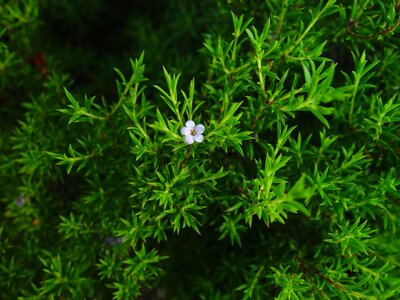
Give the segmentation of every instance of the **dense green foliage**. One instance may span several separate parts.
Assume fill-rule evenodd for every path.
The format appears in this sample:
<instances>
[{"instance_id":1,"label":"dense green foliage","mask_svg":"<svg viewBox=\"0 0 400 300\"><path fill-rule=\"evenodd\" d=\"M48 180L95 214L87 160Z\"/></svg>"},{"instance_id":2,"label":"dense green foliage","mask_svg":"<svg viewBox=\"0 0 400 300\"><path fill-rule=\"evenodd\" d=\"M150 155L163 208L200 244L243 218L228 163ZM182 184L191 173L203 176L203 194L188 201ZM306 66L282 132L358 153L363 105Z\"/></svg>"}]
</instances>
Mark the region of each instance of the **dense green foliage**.
<instances>
[{"instance_id":1,"label":"dense green foliage","mask_svg":"<svg viewBox=\"0 0 400 300\"><path fill-rule=\"evenodd\" d=\"M82 0L76 1L0 0L0 299L222 299L400 299L400 241L398 237L400 214L399 172L400 134L400 0L365 0L327 1L285 0L255 1L232 0L120 1ZM180 132L188 119L205 125L204 141L187 145Z\"/></svg>"}]
</instances>

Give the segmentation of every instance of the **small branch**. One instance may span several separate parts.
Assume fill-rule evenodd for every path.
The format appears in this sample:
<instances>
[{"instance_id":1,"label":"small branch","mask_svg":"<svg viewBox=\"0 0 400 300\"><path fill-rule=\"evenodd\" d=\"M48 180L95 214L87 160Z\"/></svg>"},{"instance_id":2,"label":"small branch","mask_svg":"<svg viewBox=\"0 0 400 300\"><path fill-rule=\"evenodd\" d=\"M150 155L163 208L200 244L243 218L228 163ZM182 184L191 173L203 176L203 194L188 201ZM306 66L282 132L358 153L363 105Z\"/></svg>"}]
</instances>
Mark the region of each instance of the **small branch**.
<instances>
[{"instance_id":1,"label":"small branch","mask_svg":"<svg viewBox=\"0 0 400 300\"><path fill-rule=\"evenodd\" d=\"M355 20L351 20L347 22L346 27L346 32L352 36L359 38L370 39L374 38L378 36L386 35L394 31L400 24L400 16L395 23L391 26L385 29L377 31L377 32L370 34L360 34L353 31L353 28L357 27L358 22ZM395 5L395 10L397 13L400 7L400 0L397 0L396 4Z\"/></svg>"},{"instance_id":2,"label":"small branch","mask_svg":"<svg viewBox=\"0 0 400 300\"><path fill-rule=\"evenodd\" d=\"M332 285L338 289L342 290L343 291L349 292L347 289L338 283L334 282L333 280L326 276L320 273L316 270L312 268L310 268L306 265L304 263L299 253L298 252L297 257L299 263L299 267L303 270L304 274L305 275L310 272L315 275L319 277L331 285Z\"/></svg>"},{"instance_id":3,"label":"small branch","mask_svg":"<svg viewBox=\"0 0 400 300\"><path fill-rule=\"evenodd\" d=\"M190 155L190 153L191 145L188 145L186 155L184 159L181 163L179 167L181 170L184 167Z\"/></svg>"},{"instance_id":4,"label":"small branch","mask_svg":"<svg viewBox=\"0 0 400 300\"><path fill-rule=\"evenodd\" d=\"M276 31L276 36L279 37L284 21L285 16L288 8L288 1L286 0L282 2L282 9L280 15L279 20Z\"/></svg>"}]
</instances>

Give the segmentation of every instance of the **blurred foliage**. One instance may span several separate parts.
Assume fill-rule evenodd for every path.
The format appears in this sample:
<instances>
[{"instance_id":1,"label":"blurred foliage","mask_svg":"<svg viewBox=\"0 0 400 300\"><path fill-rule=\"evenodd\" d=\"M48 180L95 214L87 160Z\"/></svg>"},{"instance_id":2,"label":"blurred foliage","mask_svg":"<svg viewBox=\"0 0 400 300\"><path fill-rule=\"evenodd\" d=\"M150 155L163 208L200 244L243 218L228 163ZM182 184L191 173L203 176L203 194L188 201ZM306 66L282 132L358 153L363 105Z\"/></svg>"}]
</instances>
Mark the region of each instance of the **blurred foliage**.
<instances>
[{"instance_id":1,"label":"blurred foliage","mask_svg":"<svg viewBox=\"0 0 400 300\"><path fill-rule=\"evenodd\" d=\"M302 0L108 1L0 0L0 299L234 299L396 299L400 296L399 250L399 167L400 76L399 51L400 1L371 0L315 1ZM205 125L204 142L187 146L179 132L188 119Z\"/></svg>"}]
</instances>

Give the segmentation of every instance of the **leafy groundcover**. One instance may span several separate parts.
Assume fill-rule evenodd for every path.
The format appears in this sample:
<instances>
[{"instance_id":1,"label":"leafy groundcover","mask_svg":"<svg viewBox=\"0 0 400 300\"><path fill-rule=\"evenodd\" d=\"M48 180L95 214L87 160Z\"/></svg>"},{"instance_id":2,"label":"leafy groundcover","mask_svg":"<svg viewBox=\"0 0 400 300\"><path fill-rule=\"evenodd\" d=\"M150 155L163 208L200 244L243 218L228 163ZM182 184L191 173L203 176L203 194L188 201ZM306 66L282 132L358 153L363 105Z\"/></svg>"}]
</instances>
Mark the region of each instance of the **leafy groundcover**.
<instances>
[{"instance_id":1,"label":"leafy groundcover","mask_svg":"<svg viewBox=\"0 0 400 300\"><path fill-rule=\"evenodd\" d=\"M0 0L0 299L400 299L399 215L400 211L399 175L400 131L400 1L392 0L273 0L267 1L221 0L117 1L95 0Z\"/></svg>"}]
</instances>

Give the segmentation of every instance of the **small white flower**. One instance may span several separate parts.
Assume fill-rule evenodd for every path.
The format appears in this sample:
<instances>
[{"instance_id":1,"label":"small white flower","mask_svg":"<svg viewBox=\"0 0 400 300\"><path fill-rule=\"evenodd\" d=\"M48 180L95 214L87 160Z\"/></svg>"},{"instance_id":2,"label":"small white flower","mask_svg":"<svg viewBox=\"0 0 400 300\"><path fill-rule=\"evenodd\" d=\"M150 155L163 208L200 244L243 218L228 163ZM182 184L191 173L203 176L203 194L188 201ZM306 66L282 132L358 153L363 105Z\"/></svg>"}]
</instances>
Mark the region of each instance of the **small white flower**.
<instances>
[{"instance_id":1,"label":"small white flower","mask_svg":"<svg viewBox=\"0 0 400 300\"><path fill-rule=\"evenodd\" d=\"M194 121L190 120L186 122L186 126L181 129L181 134L184 135L184 142L190 145L194 143L195 142L201 142L204 140L204 136L201 134L204 133L205 129L204 125L202 124L195 125Z\"/></svg>"}]
</instances>

